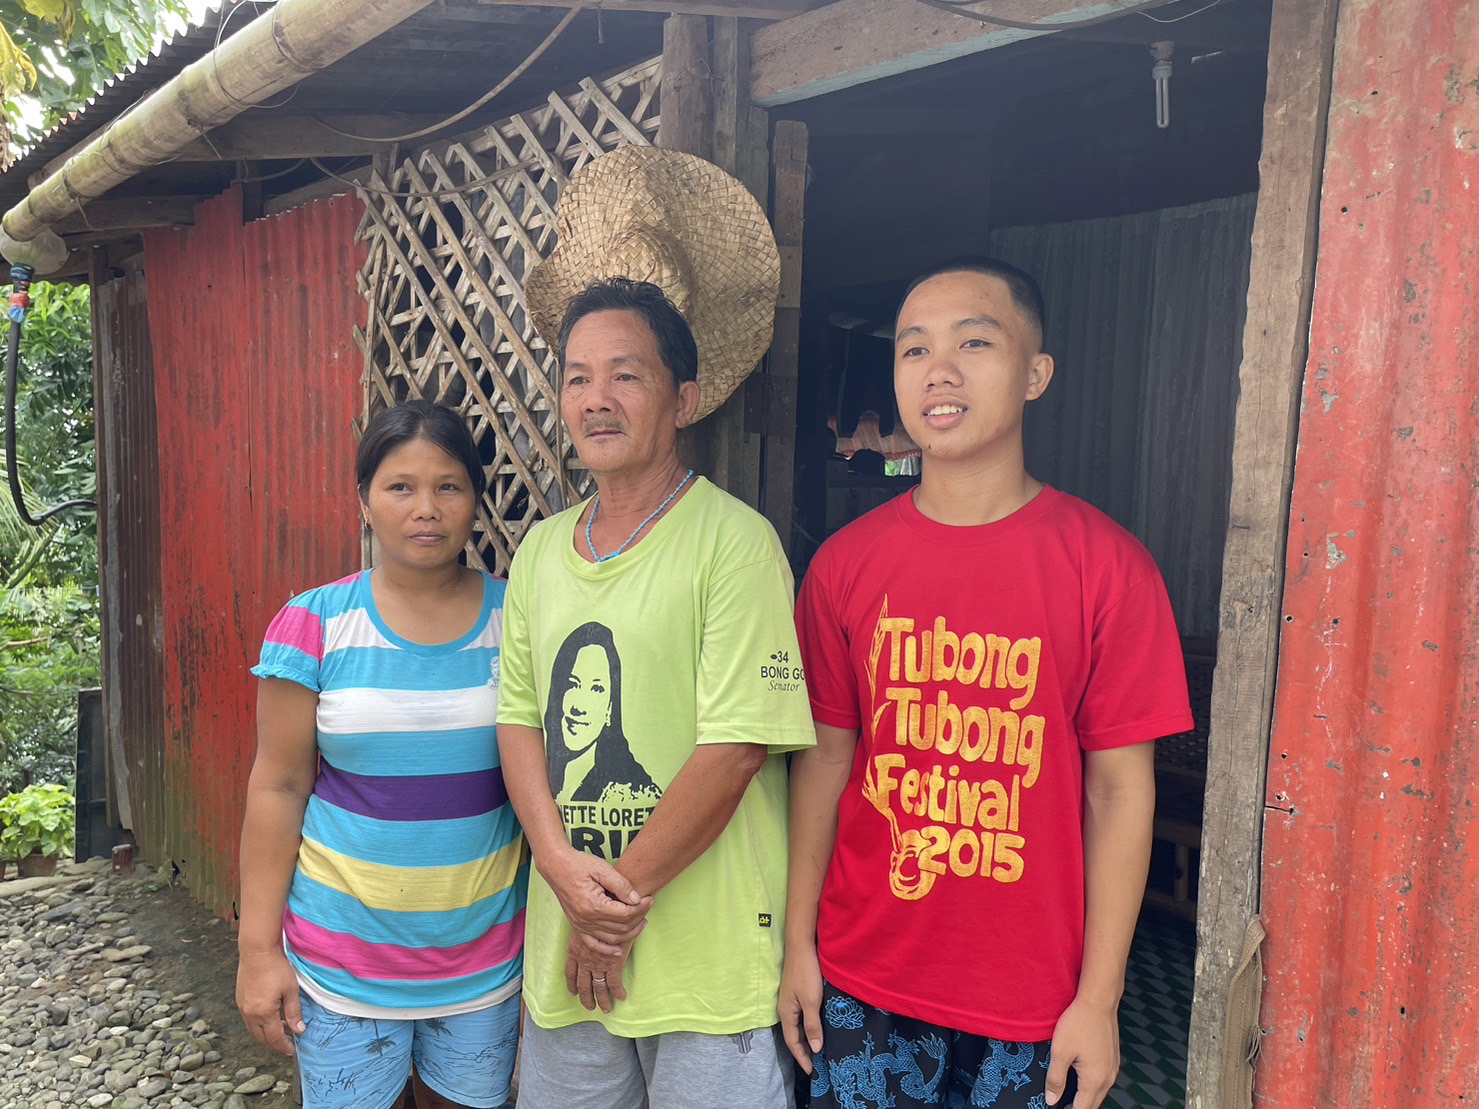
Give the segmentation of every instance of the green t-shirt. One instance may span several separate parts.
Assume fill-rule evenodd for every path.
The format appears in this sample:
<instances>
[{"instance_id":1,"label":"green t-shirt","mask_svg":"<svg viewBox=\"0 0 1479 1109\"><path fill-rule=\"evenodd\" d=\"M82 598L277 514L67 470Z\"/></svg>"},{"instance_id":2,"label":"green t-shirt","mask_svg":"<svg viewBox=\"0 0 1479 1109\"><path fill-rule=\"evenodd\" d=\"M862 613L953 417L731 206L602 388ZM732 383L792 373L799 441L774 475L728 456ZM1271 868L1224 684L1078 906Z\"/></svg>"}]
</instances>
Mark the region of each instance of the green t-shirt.
<instances>
[{"instance_id":1,"label":"green t-shirt","mask_svg":"<svg viewBox=\"0 0 1479 1109\"><path fill-rule=\"evenodd\" d=\"M676 1031L730 1034L775 1023L787 879L787 780L784 753L815 743L793 621L791 574L773 530L764 518L701 478L635 547L606 563L589 564L574 551L579 505L533 528L514 558L505 606L498 721L543 730L552 790L573 845L613 862L635 836L697 744L760 743L772 751L725 830L705 853L658 893L622 976L629 995L607 1014L588 1012L566 989L564 975L569 927L553 891L531 870L526 929L524 996L530 1015L544 1029L597 1019L612 1033L632 1038Z\"/></svg>"}]
</instances>

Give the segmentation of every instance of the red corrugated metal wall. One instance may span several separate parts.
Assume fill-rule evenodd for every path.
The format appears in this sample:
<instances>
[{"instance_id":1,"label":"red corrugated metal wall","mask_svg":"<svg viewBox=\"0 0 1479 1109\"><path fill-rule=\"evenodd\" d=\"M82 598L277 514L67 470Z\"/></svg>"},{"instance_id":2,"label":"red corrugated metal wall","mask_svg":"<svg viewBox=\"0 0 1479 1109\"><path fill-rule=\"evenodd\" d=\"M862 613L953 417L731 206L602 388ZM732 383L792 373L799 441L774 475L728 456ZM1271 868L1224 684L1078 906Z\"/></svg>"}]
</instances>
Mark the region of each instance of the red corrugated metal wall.
<instances>
[{"instance_id":1,"label":"red corrugated metal wall","mask_svg":"<svg viewBox=\"0 0 1479 1109\"><path fill-rule=\"evenodd\" d=\"M1269 777L1262 904L1268 927L1263 1055L1256 1072L1260 1104L1293 1108L1479 1104L1479 1008L1473 1003L1479 956L1479 797L1476 719L1479 715L1479 197L1479 5L1456 1L1347 0L1340 9L1312 332L1294 487L1285 611Z\"/></svg>"},{"instance_id":2,"label":"red corrugated metal wall","mask_svg":"<svg viewBox=\"0 0 1479 1109\"><path fill-rule=\"evenodd\" d=\"M351 334L366 312L355 281L363 250L353 240L363 208L353 196L324 201L242 226L240 194L235 190L198 207L193 230L152 232L145 238L158 417L165 675L163 811L137 834L151 862L174 861L199 899L226 914L237 895L237 847L246 779L254 749L254 688L250 675L267 622L290 594L342 575L360 565L350 420L362 410L361 359Z\"/></svg>"}]
</instances>

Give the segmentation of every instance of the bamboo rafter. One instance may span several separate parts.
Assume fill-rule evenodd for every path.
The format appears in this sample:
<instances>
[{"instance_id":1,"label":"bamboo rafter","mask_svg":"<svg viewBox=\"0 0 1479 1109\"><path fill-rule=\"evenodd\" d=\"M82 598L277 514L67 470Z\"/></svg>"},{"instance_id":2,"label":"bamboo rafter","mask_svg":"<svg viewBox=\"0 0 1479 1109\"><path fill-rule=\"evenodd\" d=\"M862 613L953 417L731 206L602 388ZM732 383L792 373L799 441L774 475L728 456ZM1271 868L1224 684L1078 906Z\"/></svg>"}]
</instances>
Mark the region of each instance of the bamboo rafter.
<instances>
[{"instance_id":1,"label":"bamboo rafter","mask_svg":"<svg viewBox=\"0 0 1479 1109\"><path fill-rule=\"evenodd\" d=\"M478 511L471 553L489 572L505 575L514 552L533 523L588 495L592 480L574 456L559 421L556 360L529 322L523 284L530 269L555 246L555 206L569 178L592 158L627 144L651 145L658 129L659 58L603 80L586 79L567 94L551 93L544 105L394 161L382 159L360 194L367 210L358 235L369 247L357 284L368 303L367 327L354 335L365 358L366 417L411 398L425 398L457 408L466 416L485 465L489 486Z\"/></svg>"}]
</instances>

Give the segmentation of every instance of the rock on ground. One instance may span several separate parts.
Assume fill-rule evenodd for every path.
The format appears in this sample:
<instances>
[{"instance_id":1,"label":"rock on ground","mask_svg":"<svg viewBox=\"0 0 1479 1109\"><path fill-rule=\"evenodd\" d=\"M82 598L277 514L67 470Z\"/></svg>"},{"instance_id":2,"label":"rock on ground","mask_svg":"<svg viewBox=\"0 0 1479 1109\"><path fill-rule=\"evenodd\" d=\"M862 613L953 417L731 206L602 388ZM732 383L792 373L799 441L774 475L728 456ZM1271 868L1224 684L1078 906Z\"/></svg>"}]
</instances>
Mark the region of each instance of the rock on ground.
<instances>
[{"instance_id":1,"label":"rock on ground","mask_svg":"<svg viewBox=\"0 0 1479 1109\"><path fill-rule=\"evenodd\" d=\"M159 1107L290 1109L291 1062L250 1041L235 1013L233 1001L235 949L232 931L179 890L141 867L133 875L115 876L106 860L61 867L56 877L0 882L0 1106L153 1109Z\"/></svg>"}]
</instances>

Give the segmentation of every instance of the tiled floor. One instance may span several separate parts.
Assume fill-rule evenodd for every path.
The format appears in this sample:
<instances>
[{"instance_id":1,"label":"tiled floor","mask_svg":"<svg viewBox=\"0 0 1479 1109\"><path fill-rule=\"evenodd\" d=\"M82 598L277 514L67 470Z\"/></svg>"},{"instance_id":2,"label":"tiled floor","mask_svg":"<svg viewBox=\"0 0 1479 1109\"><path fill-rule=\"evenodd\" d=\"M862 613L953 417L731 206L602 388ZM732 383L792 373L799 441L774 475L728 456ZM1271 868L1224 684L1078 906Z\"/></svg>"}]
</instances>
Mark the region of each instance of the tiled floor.
<instances>
[{"instance_id":1,"label":"tiled floor","mask_svg":"<svg viewBox=\"0 0 1479 1109\"><path fill-rule=\"evenodd\" d=\"M1155 1109L1184 1106L1187 1039L1192 1000L1195 944L1194 926L1156 912L1143 913L1130 955L1125 995L1121 1007L1121 1038L1122 1066L1119 1081L1105 1104L1116 1109Z\"/></svg>"}]
</instances>

